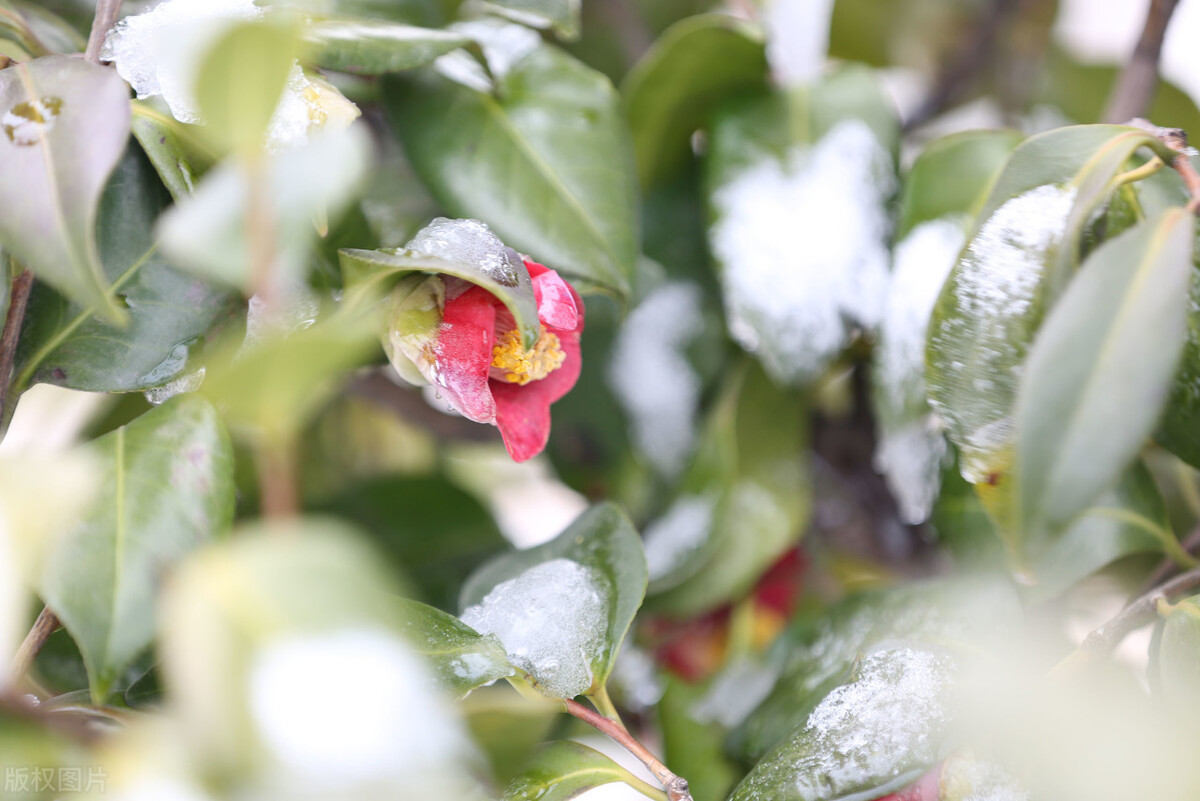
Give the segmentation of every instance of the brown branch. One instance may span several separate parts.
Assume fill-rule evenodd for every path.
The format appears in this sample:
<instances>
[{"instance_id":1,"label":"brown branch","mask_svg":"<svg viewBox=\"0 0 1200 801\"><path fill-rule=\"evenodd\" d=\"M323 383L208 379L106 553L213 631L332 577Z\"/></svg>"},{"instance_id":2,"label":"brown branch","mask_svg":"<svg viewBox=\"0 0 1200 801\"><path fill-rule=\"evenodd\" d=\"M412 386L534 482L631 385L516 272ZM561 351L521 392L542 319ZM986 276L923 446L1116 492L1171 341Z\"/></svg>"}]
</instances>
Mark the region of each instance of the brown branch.
<instances>
[{"instance_id":1,"label":"brown branch","mask_svg":"<svg viewBox=\"0 0 1200 801\"><path fill-rule=\"evenodd\" d=\"M277 521L285 521L296 517L300 511L295 440L291 435L266 437L256 443L255 452L260 491L260 513L265 518Z\"/></svg>"},{"instance_id":2,"label":"brown branch","mask_svg":"<svg viewBox=\"0 0 1200 801\"><path fill-rule=\"evenodd\" d=\"M1154 570L1132 595L1131 601L1150 592L1165 581L1178 574L1182 569L1176 560L1168 556L1163 558ZM1180 544L1183 551L1193 555L1200 549L1200 526L1198 524Z\"/></svg>"},{"instance_id":3,"label":"brown branch","mask_svg":"<svg viewBox=\"0 0 1200 801\"><path fill-rule=\"evenodd\" d=\"M10 416L9 411L9 389L21 330L33 282L33 276L29 269L25 269L12 280L8 310L0 337L0 438Z\"/></svg>"},{"instance_id":4,"label":"brown branch","mask_svg":"<svg viewBox=\"0 0 1200 801\"><path fill-rule=\"evenodd\" d=\"M122 0L99 0L97 5L94 19L85 51L85 58L92 63L100 64L100 52L108 33L117 20Z\"/></svg>"},{"instance_id":5,"label":"brown branch","mask_svg":"<svg viewBox=\"0 0 1200 801\"><path fill-rule=\"evenodd\" d=\"M1134 118L1130 123L1149 130L1166 145L1179 153L1169 164L1180 176L1184 183L1190 198L1186 208L1195 215L1200 204L1200 175L1192 164L1189 155L1190 149L1185 131L1177 128L1160 128L1140 118Z\"/></svg>"},{"instance_id":6,"label":"brown branch","mask_svg":"<svg viewBox=\"0 0 1200 801\"><path fill-rule=\"evenodd\" d=\"M1165 33L1179 0L1151 0L1142 32L1131 58L1119 77L1110 97L1104 116L1105 122L1118 123L1146 113L1154 96L1158 80L1158 69Z\"/></svg>"},{"instance_id":7,"label":"brown branch","mask_svg":"<svg viewBox=\"0 0 1200 801\"><path fill-rule=\"evenodd\" d=\"M1110 654L1129 633L1155 620L1158 603L1183 594L1200 586L1200 567L1184 573L1139 597L1127 605L1113 618L1088 634L1078 648L1053 669L1051 676L1060 677L1071 675L1100 657Z\"/></svg>"},{"instance_id":8,"label":"brown branch","mask_svg":"<svg viewBox=\"0 0 1200 801\"><path fill-rule=\"evenodd\" d=\"M568 713L594 727L621 745L646 766L667 791L669 801L692 801L692 797L686 780L670 771L665 765L638 741L631 734L622 724L602 715L571 699L564 699L565 708Z\"/></svg>"},{"instance_id":9,"label":"brown branch","mask_svg":"<svg viewBox=\"0 0 1200 801\"><path fill-rule=\"evenodd\" d=\"M27 674L38 654L50 637L60 626L60 622L56 615L50 611L48 607L44 607L32 627L30 631L18 649L11 664L11 679L14 683L19 681Z\"/></svg>"}]
</instances>

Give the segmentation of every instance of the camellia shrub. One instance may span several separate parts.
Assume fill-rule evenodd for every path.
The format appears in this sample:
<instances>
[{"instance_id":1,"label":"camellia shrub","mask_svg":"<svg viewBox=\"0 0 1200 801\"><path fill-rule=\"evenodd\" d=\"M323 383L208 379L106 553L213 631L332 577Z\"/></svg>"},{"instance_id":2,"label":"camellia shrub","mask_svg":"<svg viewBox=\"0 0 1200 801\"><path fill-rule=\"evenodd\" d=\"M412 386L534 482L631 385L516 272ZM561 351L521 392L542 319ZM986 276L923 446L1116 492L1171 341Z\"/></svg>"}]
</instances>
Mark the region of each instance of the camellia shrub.
<instances>
[{"instance_id":1,"label":"camellia shrub","mask_svg":"<svg viewBox=\"0 0 1200 801\"><path fill-rule=\"evenodd\" d=\"M1200 286L1195 247L1200 179L1183 129L1200 129L1197 107L1154 75L1174 3L1153 0L1137 50L1119 70L1080 63L1052 37L1054 4L934 0L158 0L0 1L0 651L0 775L4 799L203 801L631 798L665 801L1189 801L1200 796L1200 767L1191 751L1200 698Z\"/></svg>"}]
</instances>

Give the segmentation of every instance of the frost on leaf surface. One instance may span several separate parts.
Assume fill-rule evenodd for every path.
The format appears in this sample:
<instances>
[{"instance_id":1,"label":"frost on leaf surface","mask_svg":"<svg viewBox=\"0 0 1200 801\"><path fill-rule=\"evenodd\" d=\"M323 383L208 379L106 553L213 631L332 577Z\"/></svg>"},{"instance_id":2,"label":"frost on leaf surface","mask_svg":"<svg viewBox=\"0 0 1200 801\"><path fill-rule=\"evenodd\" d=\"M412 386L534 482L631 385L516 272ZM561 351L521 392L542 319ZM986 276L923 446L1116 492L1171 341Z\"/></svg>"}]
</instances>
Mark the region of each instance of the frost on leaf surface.
<instances>
[{"instance_id":1,"label":"frost on leaf surface","mask_svg":"<svg viewBox=\"0 0 1200 801\"><path fill-rule=\"evenodd\" d=\"M513 287L518 285L524 268L520 256L500 240L485 223L472 219L452 219L439 217L420 230L405 246L407 250L451 262L467 264L475 267L488 278L503 286Z\"/></svg>"},{"instance_id":2,"label":"frost on leaf surface","mask_svg":"<svg viewBox=\"0 0 1200 801\"><path fill-rule=\"evenodd\" d=\"M955 801L1031 801L1032 795L1016 778L1002 767L992 762L977 759L969 753L952 756L946 761L940 784L947 790L947 796Z\"/></svg>"},{"instance_id":3,"label":"frost on leaf surface","mask_svg":"<svg viewBox=\"0 0 1200 801\"><path fill-rule=\"evenodd\" d=\"M717 220L710 233L712 249L723 266L721 274L730 332L743 347L759 356L767 370L777 380L795 383L813 380L847 343L853 326L871 328L879 321L888 282L888 218L883 204L894 188L891 159L866 124L855 119L838 123L812 148L793 148L782 161L770 156L747 168L713 194Z\"/></svg>"},{"instance_id":4,"label":"frost on leaf surface","mask_svg":"<svg viewBox=\"0 0 1200 801\"><path fill-rule=\"evenodd\" d=\"M1045 185L1006 201L983 223L963 254L944 291L930 333L930 360L939 377L931 382L930 401L935 411L947 424L951 438L960 449L963 477L976 484L992 470L996 454L1010 442L1013 424L1011 413L1018 381L1031 334L1031 318L1040 315L1039 300L1047 254L1061 242L1064 224L1076 194L1073 188Z\"/></svg>"},{"instance_id":5,"label":"frost on leaf surface","mask_svg":"<svg viewBox=\"0 0 1200 801\"><path fill-rule=\"evenodd\" d=\"M407 787L436 765L449 768L470 752L462 726L443 705L439 695L428 692L433 680L422 661L400 638L386 631L364 628L288 638L267 645L254 659L248 677L248 706L263 743L278 762L283 773L306 787L346 788L361 783ZM341 686L366 687L369 696L355 701L338 692L313 692L314 688L331 688Z\"/></svg>"},{"instance_id":6,"label":"frost on leaf surface","mask_svg":"<svg viewBox=\"0 0 1200 801\"><path fill-rule=\"evenodd\" d=\"M912 779L944 757L941 733L952 719L945 697L954 666L950 657L922 650L901 648L874 652L861 660L853 681L832 691L814 708L805 725L759 762L731 797L733 801L811 801L846 797Z\"/></svg>"},{"instance_id":7,"label":"frost on leaf surface","mask_svg":"<svg viewBox=\"0 0 1200 801\"><path fill-rule=\"evenodd\" d=\"M699 287L689 283L670 283L651 292L627 318L614 343L607 379L619 402L632 421L633 438L642 454L660 474L670 477L678 474L686 464L694 445L695 417L699 402L700 380L686 357L686 349L693 339L704 331Z\"/></svg>"},{"instance_id":8,"label":"frost on leaf surface","mask_svg":"<svg viewBox=\"0 0 1200 801\"><path fill-rule=\"evenodd\" d=\"M691 556L701 549L709 537L712 528L716 501L715 497L696 495L689 495L678 498L664 514L647 527L644 532L644 546L650 582L660 582L683 568ZM666 586L656 587L660 590Z\"/></svg>"},{"instance_id":9,"label":"frost on leaf surface","mask_svg":"<svg viewBox=\"0 0 1200 801\"><path fill-rule=\"evenodd\" d=\"M875 468L884 474L905 522L915 524L927 519L939 489L942 460L946 452L945 439L926 399L925 368L926 335L934 304L966 238L960 223L944 219L927 222L913 229L896 248L894 266L874 356L872 377L881 436L874 456Z\"/></svg>"},{"instance_id":10,"label":"frost on leaf surface","mask_svg":"<svg viewBox=\"0 0 1200 801\"><path fill-rule=\"evenodd\" d=\"M593 683L591 663L605 648L610 592L606 578L596 570L567 559L559 558L534 566L514 578L496 585L479 604L468 608L461 619L481 634L493 634L499 639L513 665L527 672L545 694L563 698L574 697L587 691Z\"/></svg>"}]
</instances>

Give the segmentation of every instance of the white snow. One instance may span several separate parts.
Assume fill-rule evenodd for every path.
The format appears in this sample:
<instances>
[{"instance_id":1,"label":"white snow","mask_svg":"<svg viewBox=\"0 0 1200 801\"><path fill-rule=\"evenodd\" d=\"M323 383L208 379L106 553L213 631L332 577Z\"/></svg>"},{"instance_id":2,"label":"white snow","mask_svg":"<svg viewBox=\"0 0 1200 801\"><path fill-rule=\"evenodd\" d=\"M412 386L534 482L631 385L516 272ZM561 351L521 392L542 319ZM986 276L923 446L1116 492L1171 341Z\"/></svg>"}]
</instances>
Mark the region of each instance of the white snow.
<instances>
[{"instance_id":1,"label":"white snow","mask_svg":"<svg viewBox=\"0 0 1200 801\"><path fill-rule=\"evenodd\" d=\"M632 436L639 450L658 472L667 477L676 476L685 466L695 444L695 417L699 401L700 381L686 357L685 349L695 337L702 333L701 294L698 287L690 283L676 282L667 284L651 292L627 317L614 342L608 373L608 382L632 423Z\"/></svg>"},{"instance_id":2,"label":"white snow","mask_svg":"<svg viewBox=\"0 0 1200 801\"><path fill-rule=\"evenodd\" d=\"M874 356L873 375L881 435L874 459L876 469L884 474L905 522L918 523L927 518L939 488L941 463L946 451L945 439L927 404L924 378L926 339L929 320L942 287L964 243L965 235L961 223L948 219L926 222L914 228L896 248L894 266Z\"/></svg>"},{"instance_id":3,"label":"white snow","mask_svg":"<svg viewBox=\"0 0 1200 801\"><path fill-rule=\"evenodd\" d=\"M528 282L527 272L519 255L500 240L485 223L472 219L453 219L438 217L423 228L404 246L407 250L452 262L472 265L490 279L504 286L514 286Z\"/></svg>"},{"instance_id":4,"label":"white snow","mask_svg":"<svg viewBox=\"0 0 1200 801\"><path fill-rule=\"evenodd\" d=\"M851 326L872 327L879 321L887 288L889 255L886 244L890 223L883 203L895 187L890 157L863 121L847 120L838 123L813 148L794 148L783 162L769 156L748 168L715 193L713 200L719 217L710 234L713 251L723 266L721 273L730 332L747 350L757 353L775 379L793 383L813 380L848 341Z\"/></svg>"},{"instance_id":5,"label":"white snow","mask_svg":"<svg viewBox=\"0 0 1200 801\"><path fill-rule=\"evenodd\" d=\"M674 501L664 514L645 528L643 536L649 579L655 581L662 579L678 569L707 541L711 530L716 498L697 495L685 495Z\"/></svg>"},{"instance_id":6,"label":"white snow","mask_svg":"<svg viewBox=\"0 0 1200 801\"><path fill-rule=\"evenodd\" d=\"M248 707L265 746L298 783L306 786L347 787L359 783L406 780L407 775L450 764L468 752L464 732L437 695L428 691L433 683L423 662L399 637L387 631L364 628L282 639L265 647L252 662L248 677ZM339 687L363 688L367 695L358 699L332 689Z\"/></svg>"},{"instance_id":7,"label":"white snow","mask_svg":"<svg viewBox=\"0 0 1200 801\"><path fill-rule=\"evenodd\" d=\"M1072 188L1046 184L1007 201L988 218L971 242L961 260L954 297L956 308L929 331L932 343L939 349L945 396L931 399L934 410L945 420L960 449L963 476L973 484L985 478L997 450L1004 447L1011 437L1012 422L1010 412L1027 344L1014 337L1010 327L1028 312L1040 285L1047 251L1058 243L1076 194ZM977 375L977 380L967 381L967 368Z\"/></svg>"},{"instance_id":8,"label":"white snow","mask_svg":"<svg viewBox=\"0 0 1200 801\"><path fill-rule=\"evenodd\" d=\"M556 697L574 697L587 691L592 683L591 661L603 652L608 623L609 590L607 581L598 571L568 559L559 558L538 565L494 587L479 604L466 609L461 620L482 634L494 634L502 643L512 664L528 672L543 692Z\"/></svg>"},{"instance_id":9,"label":"white snow","mask_svg":"<svg viewBox=\"0 0 1200 801\"><path fill-rule=\"evenodd\" d=\"M151 388L144 392L144 396L149 404L156 406L164 403L177 395L194 392L202 385L206 372L206 368L202 366L196 370L182 375L178 378L160 386Z\"/></svg>"},{"instance_id":10,"label":"white snow","mask_svg":"<svg viewBox=\"0 0 1200 801\"><path fill-rule=\"evenodd\" d=\"M958 793L956 797L961 801L1030 801L1032 794L1017 781L1011 774L995 763L977 759L971 754L955 755L947 761L944 771L944 783L948 780Z\"/></svg>"},{"instance_id":11,"label":"white snow","mask_svg":"<svg viewBox=\"0 0 1200 801\"><path fill-rule=\"evenodd\" d=\"M828 47L833 0L769 0L763 13L763 22L767 32L767 58L776 79L783 86L808 84L818 78L825 64Z\"/></svg>"},{"instance_id":12,"label":"white snow","mask_svg":"<svg viewBox=\"0 0 1200 801\"><path fill-rule=\"evenodd\" d=\"M528 27L491 18L483 18L451 24L448 30L464 35L474 40L482 50L488 66L488 71L484 70L475 57L460 49L439 57L434 63L435 69L449 79L480 92L491 92L494 88L492 78L502 81L515 66L541 44L540 36Z\"/></svg>"}]
</instances>

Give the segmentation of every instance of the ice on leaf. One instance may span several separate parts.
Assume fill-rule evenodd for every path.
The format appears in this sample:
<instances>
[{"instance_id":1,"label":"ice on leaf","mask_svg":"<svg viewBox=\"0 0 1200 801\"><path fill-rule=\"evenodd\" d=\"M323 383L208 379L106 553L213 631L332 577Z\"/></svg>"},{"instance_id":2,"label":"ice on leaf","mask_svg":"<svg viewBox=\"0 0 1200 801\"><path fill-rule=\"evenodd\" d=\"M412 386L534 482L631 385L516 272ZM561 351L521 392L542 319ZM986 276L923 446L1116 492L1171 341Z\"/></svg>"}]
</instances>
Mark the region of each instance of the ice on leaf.
<instances>
[{"instance_id":1,"label":"ice on leaf","mask_svg":"<svg viewBox=\"0 0 1200 801\"><path fill-rule=\"evenodd\" d=\"M628 316L615 341L607 378L622 406L631 419L633 439L644 456L659 473L669 477L677 475L685 466L694 446L695 417L699 401L700 381L687 359L685 349L703 330L700 290L694 284L670 283L651 292Z\"/></svg>"},{"instance_id":2,"label":"ice on leaf","mask_svg":"<svg viewBox=\"0 0 1200 801\"><path fill-rule=\"evenodd\" d=\"M896 248L894 266L874 356L872 377L881 436L874 456L875 468L884 474L905 522L916 524L926 519L938 492L942 461L947 449L940 426L928 407L924 375L926 336L933 307L964 242L965 234L959 222L944 219L923 223L912 230Z\"/></svg>"},{"instance_id":3,"label":"ice on leaf","mask_svg":"<svg viewBox=\"0 0 1200 801\"><path fill-rule=\"evenodd\" d=\"M524 270L522 260L513 249L508 247L492 232L487 224L474 219L451 219L439 217L420 230L406 245L407 250L452 262L461 263L474 266L484 275L502 286L516 287Z\"/></svg>"},{"instance_id":4,"label":"ice on leaf","mask_svg":"<svg viewBox=\"0 0 1200 801\"><path fill-rule=\"evenodd\" d=\"M482 92L490 92L494 90L493 77L501 82L517 63L536 50L541 43L541 37L528 27L491 18L482 18L455 23L448 30L469 37L478 44L484 55L487 65L486 72L475 57L460 49L439 57L434 63L435 69L445 77L471 89Z\"/></svg>"},{"instance_id":5,"label":"ice on leaf","mask_svg":"<svg viewBox=\"0 0 1200 801\"><path fill-rule=\"evenodd\" d=\"M513 578L496 585L479 604L468 608L461 619L481 634L493 634L499 639L513 665L527 672L542 691L549 695L568 698L587 692L593 681L591 662L604 648L608 625L609 591L607 580L596 570L563 557L536 565Z\"/></svg>"},{"instance_id":6,"label":"ice on leaf","mask_svg":"<svg viewBox=\"0 0 1200 801\"><path fill-rule=\"evenodd\" d=\"M249 708L263 743L287 774L303 787L345 788L368 783L407 786L439 765L449 767L469 751L464 731L437 694L428 692L433 680L417 655L398 637L382 629L361 628L288 638L267 645L254 659L248 677ZM362 688L367 697L355 699L338 692L314 692L314 688L331 688L340 686Z\"/></svg>"},{"instance_id":7,"label":"ice on leaf","mask_svg":"<svg viewBox=\"0 0 1200 801\"><path fill-rule=\"evenodd\" d=\"M758 355L773 378L792 383L812 381L847 343L853 326L870 328L879 322L887 289L889 255L885 244L890 229L884 202L894 189L891 159L867 125L857 119L839 122L813 148L793 148L783 160L768 156L743 171L715 193L713 201L718 218L710 233L712 249L724 267L721 274L730 332L742 346Z\"/></svg>"},{"instance_id":8,"label":"ice on leaf","mask_svg":"<svg viewBox=\"0 0 1200 801\"><path fill-rule=\"evenodd\" d=\"M993 469L996 454L1008 445L1012 432L1012 404L1028 344L1024 333L1040 291L1047 254L1059 244L1076 192L1070 187L1043 185L1007 201L984 222L965 250L940 300L941 310L929 332L931 352L937 354L935 367L941 376L929 396L934 410L947 424L950 435L960 450L963 477L977 484Z\"/></svg>"}]
</instances>

